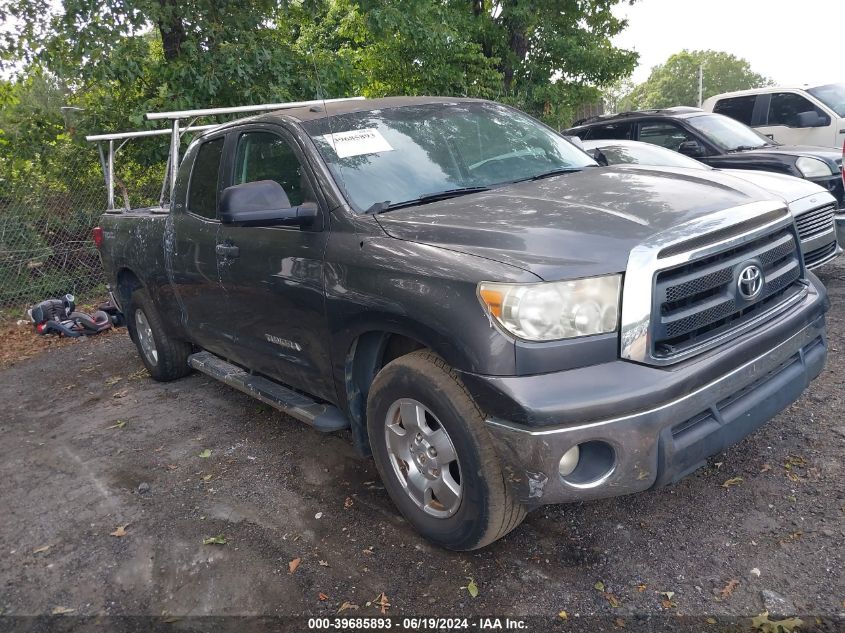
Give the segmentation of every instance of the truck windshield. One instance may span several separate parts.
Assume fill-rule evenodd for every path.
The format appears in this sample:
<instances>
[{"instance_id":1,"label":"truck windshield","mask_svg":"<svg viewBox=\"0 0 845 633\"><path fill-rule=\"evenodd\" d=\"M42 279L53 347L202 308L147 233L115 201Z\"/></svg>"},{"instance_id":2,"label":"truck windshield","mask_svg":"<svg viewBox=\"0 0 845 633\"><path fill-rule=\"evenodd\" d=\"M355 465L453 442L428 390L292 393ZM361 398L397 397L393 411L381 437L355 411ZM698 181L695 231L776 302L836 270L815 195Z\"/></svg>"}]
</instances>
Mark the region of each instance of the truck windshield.
<instances>
[{"instance_id":1,"label":"truck windshield","mask_svg":"<svg viewBox=\"0 0 845 633\"><path fill-rule=\"evenodd\" d=\"M688 117L687 122L710 142L724 151L731 151L753 149L777 144L770 139L742 123L723 115L716 114Z\"/></svg>"},{"instance_id":2,"label":"truck windshield","mask_svg":"<svg viewBox=\"0 0 845 633\"><path fill-rule=\"evenodd\" d=\"M835 83L808 89L807 92L832 109L841 117L845 117L845 84L841 83Z\"/></svg>"},{"instance_id":3,"label":"truck windshield","mask_svg":"<svg viewBox=\"0 0 845 633\"><path fill-rule=\"evenodd\" d=\"M343 114L304 123L305 128L352 205L360 213L378 206L382 209L477 192L499 185L580 169L596 164L589 156L549 128L527 116L501 105L485 102L426 104Z\"/></svg>"}]
</instances>

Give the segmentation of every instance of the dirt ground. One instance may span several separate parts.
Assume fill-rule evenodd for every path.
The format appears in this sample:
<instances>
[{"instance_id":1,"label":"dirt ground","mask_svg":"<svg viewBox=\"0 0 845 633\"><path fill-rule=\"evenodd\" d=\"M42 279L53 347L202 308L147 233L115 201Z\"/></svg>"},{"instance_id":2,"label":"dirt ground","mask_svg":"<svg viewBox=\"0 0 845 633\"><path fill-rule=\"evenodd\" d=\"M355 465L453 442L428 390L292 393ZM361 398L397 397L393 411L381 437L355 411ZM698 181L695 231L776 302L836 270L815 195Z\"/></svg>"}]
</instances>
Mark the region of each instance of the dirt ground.
<instances>
[{"instance_id":1,"label":"dirt ground","mask_svg":"<svg viewBox=\"0 0 845 633\"><path fill-rule=\"evenodd\" d=\"M829 325L830 353L826 369L799 401L745 441L677 485L635 496L539 509L507 538L475 554L452 553L427 544L399 517L378 480L373 463L356 458L348 433L323 435L199 374L167 385L150 380L124 332L64 344L0 370L0 624L0 628L31 625L27 617L66 613L59 621L74 629L81 616L125 622L114 616L158 616L173 630L213 626L199 616L283 616L374 617L384 609L389 616L462 616L478 629L477 616L526 616L535 630L678 629L681 621L692 631L776 630L749 619L763 612L803 618L801 630L844 630L845 608L845 423L842 417L845 373L845 257L820 273L832 297ZM226 544L202 544L209 537L222 537ZM58 620L41 621L51 631Z\"/></svg>"}]
</instances>

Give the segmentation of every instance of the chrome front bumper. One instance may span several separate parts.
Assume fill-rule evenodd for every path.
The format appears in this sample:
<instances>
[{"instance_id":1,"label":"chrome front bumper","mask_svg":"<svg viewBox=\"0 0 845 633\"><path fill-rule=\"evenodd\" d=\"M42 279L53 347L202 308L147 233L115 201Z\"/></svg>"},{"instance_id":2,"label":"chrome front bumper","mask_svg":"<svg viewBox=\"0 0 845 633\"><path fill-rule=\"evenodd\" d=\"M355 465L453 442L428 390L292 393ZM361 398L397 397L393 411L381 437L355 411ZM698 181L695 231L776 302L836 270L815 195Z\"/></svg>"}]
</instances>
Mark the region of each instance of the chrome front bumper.
<instances>
[{"instance_id":1,"label":"chrome front bumper","mask_svg":"<svg viewBox=\"0 0 845 633\"><path fill-rule=\"evenodd\" d=\"M715 379L667 402L625 415L578 425L532 428L498 419L487 419L489 430L497 444L507 476L522 502L529 506L594 499L637 492L675 481L703 465L708 457L741 440L798 398L813 378L821 372L825 362L827 348L824 316L820 316L788 339ZM597 453L582 450L581 462L595 458L605 460L605 465L600 464L578 474L581 463L570 478L561 477L558 468L560 458L570 447L587 444L613 449Z\"/></svg>"}]
</instances>

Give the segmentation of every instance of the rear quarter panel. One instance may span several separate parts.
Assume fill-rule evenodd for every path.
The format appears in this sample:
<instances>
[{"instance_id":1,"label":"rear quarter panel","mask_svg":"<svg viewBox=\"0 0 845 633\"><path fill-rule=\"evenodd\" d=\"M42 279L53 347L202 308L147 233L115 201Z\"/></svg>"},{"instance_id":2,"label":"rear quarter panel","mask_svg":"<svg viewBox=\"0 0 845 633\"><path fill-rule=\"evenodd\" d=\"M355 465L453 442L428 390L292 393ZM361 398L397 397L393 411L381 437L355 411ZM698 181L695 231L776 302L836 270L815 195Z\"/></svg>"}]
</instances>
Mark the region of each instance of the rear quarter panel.
<instances>
[{"instance_id":1,"label":"rear quarter panel","mask_svg":"<svg viewBox=\"0 0 845 633\"><path fill-rule=\"evenodd\" d=\"M168 325L177 327L180 321L178 306L170 285L165 264L164 249L164 238L168 214L147 209L138 209L133 211L103 214L99 223L103 230L103 242L100 252L108 283L117 292L121 275L128 271L135 275L150 295ZM122 308L126 310L126 297L118 295Z\"/></svg>"}]
</instances>

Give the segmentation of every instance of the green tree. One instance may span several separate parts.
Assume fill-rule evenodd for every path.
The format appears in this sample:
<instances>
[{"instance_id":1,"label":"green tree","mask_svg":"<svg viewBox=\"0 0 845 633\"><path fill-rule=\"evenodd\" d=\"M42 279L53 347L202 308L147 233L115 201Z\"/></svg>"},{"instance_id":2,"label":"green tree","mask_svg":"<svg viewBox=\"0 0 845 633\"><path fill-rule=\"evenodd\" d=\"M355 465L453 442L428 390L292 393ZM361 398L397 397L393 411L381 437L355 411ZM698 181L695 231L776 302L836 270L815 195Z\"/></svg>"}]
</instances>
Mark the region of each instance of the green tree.
<instances>
[{"instance_id":1,"label":"green tree","mask_svg":"<svg viewBox=\"0 0 845 633\"><path fill-rule=\"evenodd\" d=\"M49 0L7 0L0 7L0 18L19 27L5 38L0 50L7 63L35 62L78 87L74 94L88 94L87 103L102 124L109 119L141 125L144 110L315 97L321 86L330 97L355 92L371 95L424 93L491 97L510 102L554 123L562 123L580 103L599 98L598 88L631 73L638 55L612 46L611 38L626 26L611 10L623 0L197 0L63 0L59 9Z\"/></svg>"},{"instance_id":2,"label":"green tree","mask_svg":"<svg viewBox=\"0 0 845 633\"><path fill-rule=\"evenodd\" d=\"M79 94L92 89L116 96L107 106L114 108L122 104L150 108L247 103L272 95L282 98L297 98L309 80L302 71L302 61L293 52L291 42L282 37L285 8L273 0L220 1L216 0L129 0L118 2L110 0L63 0L59 11L47 0L8 0L0 11L0 18L21 25L17 36L7 35L3 51L7 61L37 63L58 76L76 82Z\"/></svg>"},{"instance_id":3,"label":"green tree","mask_svg":"<svg viewBox=\"0 0 845 633\"><path fill-rule=\"evenodd\" d=\"M600 88L631 73L637 54L614 47L610 39L626 26L611 10L623 0L60 0L0 0L0 65L5 71L0 89L0 304L25 297L35 299L72 289L82 291L96 284L97 254L88 244L90 228L103 207L105 196L96 148L84 141L85 133L163 127L144 118L146 112L354 95L427 94L484 97L511 103L557 126L567 124L580 104L598 101ZM168 146L161 138L136 139L124 146L116 165L117 202L137 206L158 201ZM72 114L63 115L62 106L73 106Z\"/></svg>"},{"instance_id":4,"label":"green tree","mask_svg":"<svg viewBox=\"0 0 845 633\"><path fill-rule=\"evenodd\" d=\"M725 52L708 50L698 51L684 50L673 55L663 64L653 67L647 80L635 87L629 95L621 100L620 106L624 109L644 109L668 107L681 105L690 106L698 106L699 81L699 68L703 67L703 98L724 92L760 87L773 84L771 80L753 71L747 61Z\"/></svg>"},{"instance_id":5,"label":"green tree","mask_svg":"<svg viewBox=\"0 0 845 633\"><path fill-rule=\"evenodd\" d=\"M375 45L365 57L367 76L378 78L366 87L377 93L419 94L424 92L488 97L511 103L558 126L568 122L578 105L600 99L600 87L630 74L636 63L637 53L612 46L611 38L627 26L611 10L623 0L392 0L357 0L356 4L364 16Z\"/></svg>"},{"instance_id":6,"label":"green tree","mask_svg":"<svg viewBox=\"0 0 845 633\"><path fill-rule=\"evenodd\" d=\"M606 86L602 91L603 104L606 112L611 113L622 111L627 99L636 86L628 77L616 81Z\"/></svg>"},{"instance_id":7,"label":"green tree","mask_svg":"<svg viewBox=\"0 0 845 633\"><path fill-rule=\"evenodd\" d=\"M601 87L630 74L638 59L637 53L612 46L611 38L623 30L627 22L616 17L611 10L621 2L617 0L492 0L489 7L483 0L474 0L475 17L481 22L482 42L487 55L498 60L498 68L502 75L504 99L533 114L540 115L553 125L560 126L568 123L579 105L600 100Z\"/></svg>"}]
</instances>

